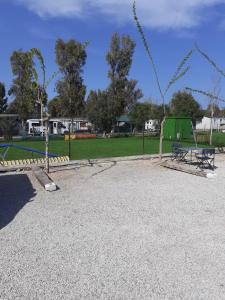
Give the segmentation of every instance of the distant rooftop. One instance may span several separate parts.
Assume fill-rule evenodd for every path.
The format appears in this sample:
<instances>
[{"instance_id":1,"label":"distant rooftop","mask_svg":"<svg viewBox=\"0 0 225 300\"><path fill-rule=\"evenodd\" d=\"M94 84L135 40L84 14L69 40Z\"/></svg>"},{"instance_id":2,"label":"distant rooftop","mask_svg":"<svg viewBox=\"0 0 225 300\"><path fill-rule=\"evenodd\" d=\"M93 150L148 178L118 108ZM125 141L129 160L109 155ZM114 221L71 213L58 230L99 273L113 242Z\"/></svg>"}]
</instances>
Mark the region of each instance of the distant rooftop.
<instances>
[{"instance_id":1,"label":"distant rooftop","mask_svg":"<svg viewBox=\"0 0 225 300\"><path fill-rule=\"evenodd\" d=\"M121 116L117 118L117 122L124 122L131 123L131 120L128 115L121 115Z\"/></svg>"}]
</instances>

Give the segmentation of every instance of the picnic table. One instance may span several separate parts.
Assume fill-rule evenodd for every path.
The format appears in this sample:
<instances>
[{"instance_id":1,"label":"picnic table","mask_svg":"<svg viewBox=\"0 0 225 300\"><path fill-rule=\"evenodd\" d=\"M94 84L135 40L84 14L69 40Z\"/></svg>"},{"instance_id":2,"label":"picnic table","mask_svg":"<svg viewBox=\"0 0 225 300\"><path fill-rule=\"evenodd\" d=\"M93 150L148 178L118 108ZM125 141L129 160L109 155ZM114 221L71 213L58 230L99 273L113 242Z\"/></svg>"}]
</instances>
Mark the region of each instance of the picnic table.
<instances>
[{"instance_id":1,"label":"picnic table","mask_svg":"<svg viewBox=\"0 0 225 300\"><path fill-rule=\"evenodd\" d=\"M192 147L186 147L178 146L178 144L174 144L172 147L173 152L172 156L172 160L176 159L178 161L182 161L186 163L195 164L200 168L208 167L209 168L214 169L215 152L215 148ZM187 155L189 155L190 159L187 159ZM193 158L194 156L195 160L194 162Z\"/></svg>"},{"instance_id":2,"label":"picnic table","mask_svg":"<svg viewBox=\"0 0 225 300\"><path fill-rule=\"evenodd\" d=\"M202 153L203 149L204 149L206 148L198 147L182 147L180 148L183 152L187 153L186 154L184 158L186 158L187 155L190 154L190 160L192 163L193 158L193 154L196 154L194 155Z\"/></svg>"}]
</instances>

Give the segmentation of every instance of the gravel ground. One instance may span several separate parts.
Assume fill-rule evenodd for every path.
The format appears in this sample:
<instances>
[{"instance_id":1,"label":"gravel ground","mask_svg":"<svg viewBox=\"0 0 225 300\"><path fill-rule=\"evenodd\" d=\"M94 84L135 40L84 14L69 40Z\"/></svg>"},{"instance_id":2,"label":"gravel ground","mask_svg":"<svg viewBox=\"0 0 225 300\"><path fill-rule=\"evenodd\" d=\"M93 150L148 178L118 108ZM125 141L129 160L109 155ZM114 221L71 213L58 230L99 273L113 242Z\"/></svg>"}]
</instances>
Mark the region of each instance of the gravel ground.
<instances>
[{"instance_id":1,"label":"gravel ground","mask_svg":"<svg viewBox=\"0 0 225 300\"><path fill-rule=\"evenodd\" d=\"M162 168L152 161L139 161L115 163L111 162L90 167L86 166L67 171L56 172L51 175L60 188L57 192L51 193L45 192L30 173L4 174L0 176L0 260L0 299L130 299L225 299L225 171L225 160L221 156L216 160L218 178L208 179Z\"/></svg>"}]
</instances>

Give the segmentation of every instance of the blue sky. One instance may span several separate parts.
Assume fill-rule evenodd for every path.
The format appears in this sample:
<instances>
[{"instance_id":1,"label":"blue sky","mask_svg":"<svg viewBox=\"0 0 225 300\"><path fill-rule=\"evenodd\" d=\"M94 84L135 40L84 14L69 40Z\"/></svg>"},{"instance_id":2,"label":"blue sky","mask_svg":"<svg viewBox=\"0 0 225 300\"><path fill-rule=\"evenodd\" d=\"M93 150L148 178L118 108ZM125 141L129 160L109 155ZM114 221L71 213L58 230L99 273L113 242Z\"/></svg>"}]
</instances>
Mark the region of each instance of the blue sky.
<instances>
[{"instance_id":1,"label":"blue sky","mask_svg":"<svg viewBox=\"0 0 225 300\"><path fill-rule=\"evenodd\" d=\"M129 78L138 79L138 87L142 89L145 99L151 98L155 103L160 103L159 96L152 74L152 70L132 18L132 0L37 0L0 0L1 7L0 12L0 34L1 38L0 61L0 80L9 88L12 81L12 76L10 64L10 57L13 51L20 49L27 50L33 47L39 48L44 55L47 68L47 72L49 76L58 69L55 63L54 48L56 39L61 38L65 40L73 38L81 42L90 41L87 51L88 57L84 72L84 81L88 89L104 89L108 86L107 72L108 68L105 58L106 53L109 47L111 37L113 33L128 34L134 39L137 45ZM161 83L165 87L179 62L195 42L205 51L225 70L225 0L185 0L181 1L173 0L137 0L137 11L153 53L157 66ZM196 53L190 62L191 66L189 73L172 88L167 97L167 103L174 92L187 86L208 91L212 90L216 76L214 70ZM225 98L225 78L221 78L221 98ZM205 107L209 100L195 94L196 99ZM54 97L54 81L48 88L49 98Z\"/></svg>"}]
</instances>

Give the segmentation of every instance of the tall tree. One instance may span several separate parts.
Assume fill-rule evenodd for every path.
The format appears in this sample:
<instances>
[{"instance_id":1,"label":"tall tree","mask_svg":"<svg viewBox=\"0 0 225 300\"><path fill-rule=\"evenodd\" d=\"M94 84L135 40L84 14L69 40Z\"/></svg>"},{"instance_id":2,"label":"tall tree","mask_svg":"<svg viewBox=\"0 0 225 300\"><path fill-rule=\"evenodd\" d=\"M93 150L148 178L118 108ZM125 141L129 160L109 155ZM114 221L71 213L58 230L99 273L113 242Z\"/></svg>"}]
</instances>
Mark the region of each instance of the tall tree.
<instances>
[{"instance_id":1,"label":"tall tree","mask_svg":"<svg viewBox=\"0 0 225 300\"><path fill-rule=\"evenodd\" d=\"M191 94L184 91L179 91L173 95L173 97L170 103L171 114L174 116L181 117L191 117L194 122L196 122L196 119L202 117L202 113L200 105L194 98Z\"/></svg>"},{"instance_id":2,"label":"tall tree","mask_svg":"<svg viewBox=\"0 0 225 300\"><path fill-rule=\"evenodd\" d=\"M165 115L166 113L166 116L170 116L171 114L169 105L165 104L166 105L161 104L159 105L153 104L152 113L152 119L160 120L159 121L160 125L163 120Z\"/></svg>"},{"instance_id":3,"label":"tall tree","mask_svg":"<svg viewBox=\"0 0 225 300\"><path fill-rule=\"evenodd\" d=\"M144 129L145 122L151 119L152 117L153 111L153 107L150 103L146 102L142 103L138 103L135 105L130 113L131 120L132 120L137 127L142 127L140 128Z\"/></svg>"},{"instance_id":4,"label":"tall tree","mask_svg":"<svg viewBox=\"0 0 225 300\"><path fill-rule=\"evenodd\" d=\"M4 113L6 111L7 107L7 100L5 86L4 84L0 82L0 113Z\"/></svg>"},{"instance_id":5,"label":"tall tree","mask_svg":"<svg viewBox=\"0 0 225 300\"><path fill-rule=\"evenodd\" d=\"M25 120L29 118L33 114L35 107L34 91L33 84L34 64L30 53L21 51L14 51L11 57L11 62L12 72L14 76L13 83L10 89L9 94L15 96L14 102L14 106L21 119L23 124Z\"/></svg>"},{"instance_id":6,"label":"tall tree","mask_svg":"<svg viewBox=\"0 0 225 300\"><path fill-rule=\"evenodd\" d=\"M152 106L150 103L144 102L146 103L137 103L133 108L130 114L131 119L136 126L137 128L141 128L142 130L142 149L144 155L144 138L145 122L147 121L151 118L152 110Z\"/></svg>"},{"instance_id":7,"label":"tall tree","mask_svg":"<svg viewBox=\"0 0 225 300\"><path fill-rule=\"evenodd\" d=\"M106 56L106 59L110 67L108 74L110 80L110 84L108 88L108 99L109 103L108 106L111 110L112 120L111 119L112 125L116 120L116 118L122 114L131 110L132 106L136 104L138 100L143 96L141 90L136 88L137 82L136 80L129 80L128 77L132 62L135 46L136 46L133 40L128 36L124 36L120 37L116 32L112 37L110 49Z\"/></svg>"},{"instance_id":8,"label":"tall tree","mask_svg":"<svg viewBox=\"0 0 225 300\"><path fill-rule=\"evenodd\" d=\"M54 98L50 101L48 103L48 112L51 117L62 117L62 102L60 98L56 97Z\"/></svg>"},{"instance_id":9,"label":"tall tree","mask_svg":"<svg viewBox=\"0 0 225 300\"><path fill-rule=\"evenodd\" d=\"M133 5L133 14L136 25L141 38L152 68L154 77L157 85L160 96L162 101L164 113L164 115L163 119L161 123L160 137L159 150L160 160L162 160L163 140L163 135L164 126L166 118L166 109L165 98L168 92L173 85L189 71L190 67L191 66L186 66L188 61L192 56L195 50L191 49L182 60L178 66L174 74L169 81L165 89L163 90L160 80L158 72L152 53L151 49L148 43L143 30L136 11L136 1L134 0Z\"/></svg>"},{"instance_id":10,"label":"tall tree","mask_svg":"<svg viewBox=\"0 0 225 300\"><path fill-rule=\"evenodd\" d=\"M204 112L204 116L211 118L215 117L219 117L221 116L221 112L219 106L216 104L212 102L212 103L209 104ZM212 110L213 112L213 117L212 114Z\"/></svg>"},{"instance_id":11,"label":"tall tree","mask_svg":"<svg viewBox=\"0 0 225 300\"><path fill-rule=\"evenodd\" d=\"M110 132L112 128L112 115L111 117L112 111L110 107L109 109L108 93L105 91L101 91L99 90L98 92L94 91L91 91L88 97L87 102L87 114L88 118L94 125L96 130Z\"/></svg>"},{"instance_id":12,"label":"tall tree","mask_svg":"<svg viewBox=\"0 0 225 300\"><path fill-rule=\"evenodd\" d=\"M74 40L72 40L65 42L61 39L57 40L55 49L56 55L56 61L62 74L63 74L63 78L58 82L56 87L60 100L61 98L62 104L61 111L63 116L71 117L82 116L85 110L85 100L86 88L83 83L82 72L83 74L83 68L86 62L87 55L86 52L86 44L84 45Z\"/></svg>"}]
</instances>

